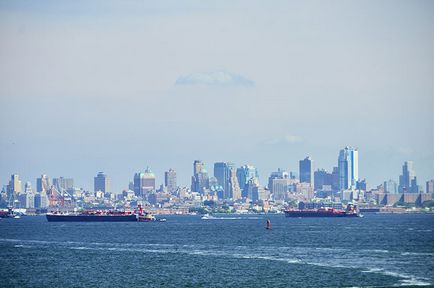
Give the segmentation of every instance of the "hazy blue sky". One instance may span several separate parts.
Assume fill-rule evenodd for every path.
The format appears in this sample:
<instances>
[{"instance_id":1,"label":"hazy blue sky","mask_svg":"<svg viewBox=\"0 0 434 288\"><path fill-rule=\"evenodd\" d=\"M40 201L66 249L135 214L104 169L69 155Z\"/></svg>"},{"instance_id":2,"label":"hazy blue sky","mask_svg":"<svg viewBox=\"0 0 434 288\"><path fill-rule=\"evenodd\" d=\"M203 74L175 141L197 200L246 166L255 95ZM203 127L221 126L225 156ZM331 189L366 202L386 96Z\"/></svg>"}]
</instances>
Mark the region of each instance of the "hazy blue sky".
<instances>
[{"instance_id":1,"label":"hazy blue sky","mask_svg":"<svg viewBox=\"0 0 434 288\"><path fill-rule=\"evenodd\" d=\"M11 173L17 173L35 185L35 178L42 173L55 177L74 177L77 186L93 189L93 178L98 171L104 171L112 177L113 190L118 192L127 186L134 173L150 166L158 176L157 182L162 183L164 169L175 168L180 184L189 185L193 159L203 159L210 173L214 161L231 161L239 165L249 163L258 167L263 185L271 170L281 167L298 172L298 161L308 155L314 159L316 168L330 169L336 165L339 149L347 145L358 147L360 160L359 176L367 179L370 187L390 178L397 180L404 160L413 160L420 185L434 178L434 1L120 1L2 1L0 7L0 182L6 185Z\"/></svg>"}]
</instances>

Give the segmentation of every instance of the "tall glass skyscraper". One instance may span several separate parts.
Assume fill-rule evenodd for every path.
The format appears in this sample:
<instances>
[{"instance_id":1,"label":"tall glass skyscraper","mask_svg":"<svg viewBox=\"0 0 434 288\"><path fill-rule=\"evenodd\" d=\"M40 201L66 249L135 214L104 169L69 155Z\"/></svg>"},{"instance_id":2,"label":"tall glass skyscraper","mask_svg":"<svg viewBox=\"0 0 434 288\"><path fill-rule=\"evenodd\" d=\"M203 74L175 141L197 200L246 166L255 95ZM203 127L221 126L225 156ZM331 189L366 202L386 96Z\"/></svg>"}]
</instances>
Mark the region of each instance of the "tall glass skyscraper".
<instances>
[{"instance_id":1,"label":"tall glass skyscraper","mask_svg":"<svg viewBox=\"0 0 434 288\"><path fill-rule=\"evenodd\" d=\"M300 160L299 163L299 168L300 182L303 183L307 183L311 184L312 188L314 187L314 174L313 161L310 157L306 157L304 160Z\"/></svg>"},{"instance_id":2,"label":"tall glass skyscraper","mask_svg":"<svg viewBox=\"0 0 434 288\"><path fill-rule=\"evenodd\" d=\"M228 199L232 198L232 195L230 179L232 176L231 170L235 169L235 165L232 163L218 162L214 164L214 175L218 182L218 185L222 187L224 191L223 192L223 199Z\"/></svg>"},{"instance_id":3,"label":"tall glass skyscraper","mask_svg":"<svg viewBox=\"0 0 434 288\"><path fill-rule=\"evenodd\" d=\"M100 191L105 192L103 193L110 192L110 179L107 175L102 172L99 172L95 178L94 176L94 190L95 192Z\"/></svg>"},{"instance_id":4,"label":"tall glass skyscraper","mask_svg":"<svg viewBox=\"0 0 434 288\"><path fill-rule=\"evenodd\" d=\"M348 146L341 150L340 151L338 160L339 182L339 189L341 190L352 189L356 189L356 184L359 178L358 173L358 150L352 147Z\"/></svg>"},{"instance_id":5,"label":"tall glass skyscraper","mask_svg":"<svg viewBox=\"0 0 434 288\"><path fill-rule=\"evenodd\" d=\"M400 193L417 193L419 192L419 188L417 184L417 180L415 171L413 165L413 161L406 161L403 166L402 169L402 174L399 178L399 188L398 188Z\"/></svg>"},{"instance_id":6,"label":"tall glass skyscraper","mask_svg":"<svg viewBox=\"0 0 434 288\"><path fill-rule=\"evenodd\" d=\"M254 166L250 165L244 165L243 167L237 168L236 173L238 179L239 185L241 190L243 190L245 186L251 178L259 178L257 169Z\"/></svg>"},{"instance_id":7,"label":"tall glass skyscraper","mask_svg":"<svg viewBox=\"0 0 434 288\"><path fill-rule=\"evenodd\" d=\"M209 176L204 164L201 160L195 160L193 164L193 172L191 188L192 191L197 192L204 193L206 189L209 189Z\"/></svg>"}]
</instances>

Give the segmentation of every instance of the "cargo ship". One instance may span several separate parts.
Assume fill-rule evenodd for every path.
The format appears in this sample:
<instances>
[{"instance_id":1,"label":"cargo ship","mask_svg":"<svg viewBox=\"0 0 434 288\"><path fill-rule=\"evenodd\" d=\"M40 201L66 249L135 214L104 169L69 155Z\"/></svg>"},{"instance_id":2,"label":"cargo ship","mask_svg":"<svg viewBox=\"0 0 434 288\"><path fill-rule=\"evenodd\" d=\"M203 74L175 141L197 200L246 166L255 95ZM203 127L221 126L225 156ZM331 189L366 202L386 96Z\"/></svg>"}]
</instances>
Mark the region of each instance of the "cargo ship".
<instances>
[{"instance_id":1,"label":"cargo ship","mask_svg":"<svg viewBox=\"0 0 434 288\"><path fill-rule=\"evenodd\" d=\"M138 215L133 212L104 211L84 211L86 212L69 214L59 213L50 213L46 214L46 217L49 222L66 222L64 221L73 222L131 222L138 221Z\"/></svg>"},{"instance_id":2,"label":"cargo ship","mask_svg":"<svg viewBox=\"0 0 434 288\"><path fill-rule=\"evenodd\" d=\"M289 209L284 211L286 217L362 217L356 205L352 204L348 204L346 210L341 209L329 208L307 209Z\"/></svg>"},{"instance_id":3,"label":"cargo ship","mask_svg":"<svg viewBox=\"0 0 434 288\"><path fill-rule=\"evenodd\" d=\"M156 218L151 214L143 211L143 210L140 204L138 207L138 214L134 211L115 211L107 210L109 211L95 210L86 211L79 213L47 213L46 217L49 222L132 222L143 221L147 222L152 221L156 221Z\"/></svg>"}]
</instances>

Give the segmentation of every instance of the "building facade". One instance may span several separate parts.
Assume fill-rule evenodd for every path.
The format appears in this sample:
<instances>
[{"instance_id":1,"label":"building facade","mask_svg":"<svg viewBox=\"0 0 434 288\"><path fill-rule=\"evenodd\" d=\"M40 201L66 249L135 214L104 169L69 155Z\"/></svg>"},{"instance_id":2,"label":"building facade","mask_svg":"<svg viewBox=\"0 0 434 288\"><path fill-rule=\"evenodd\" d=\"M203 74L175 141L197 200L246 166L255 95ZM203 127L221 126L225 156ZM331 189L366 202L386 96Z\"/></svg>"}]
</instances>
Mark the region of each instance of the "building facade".
<instances>
[{"instance_id":1,"label":"building facade","mask_svg":"<svg viewBox=\"0 0 434 288\"><path fill-rule=\"evenodd\" d=\"M172 193L176 191L177 189L177 175L175 170L171 169L169 169L169 170L165 172L165 178L164 176L165 182L165 187L167 187L167 191L170 193Z\"/></svg>"},{"instance_id":2,"label":"building facade","mask_svg":"<svg viewBox=\"0 0 434 288\"><path fill-rule=\"evenodd\" d=\"M352 147L348 146L341 150L340 151L338 160L339 182L339 190L356 189L356 185L359 178L358 171L358 150Z\"/></svg>"},{"instance_id":3,"label":"building facade","mask_svg":"<svg viewBox=\"0 0 434 288\"><path fill-rule=\"evenodd\" d=\"M299 171L300 183L309 183L313 188L314 186L314 172L313 161L311 157L307 157L304 159L299 161Z\"/></svg>"},{"instance_id":4,"label":"building facade","mask_svg":"<svg viewBox=\"0 0 434 288\"><path fill-rule=\"evenodd\" d=\"M232 198L232 193L231 188L230 179L232 176L231 170L235 168L233 163L219 162L218 162L214 164L214 176L217 180L218 181L218 185L222 187L223 189L222 198L224 199L228 199Z\"/></svg>"},{"instance_id":5,"label":"building facade","mask_svg":"<svg viewBox=\"0 0 434 288\"><path fill-rule=\"evenodd\" d=\"M390 180L384 182L383 186L384 190L384 194L385 193L395 194L398 193L398 186L396 182L396 181L390 179Z\"/></svg>"},{"instance_id":6,"label":"building facade","mask_svg":"<svg viewBox=\"0 0 434 288\"><path fill-rule=\"evenodd\" d=\"M400 175L399 180L399 184L398 191L401 193L417 193L419 192L419 188L417 184L417 180L415 171L413 161L407 161L403 163L402 171L402 175Z\"/></svg>"},{"instance_id":7,"label":"building facade","mask_svg":"<svg viewBox=\"0 0 434 288\"><path fill-rule=\"evenodd\" d=\"M434 180L430 180L426 182L426 193L434 193Z\"/></svg>"},{"instance_id":8,"label":"building facade","mask_svg":"<svg viewBox=\"0 0 434 288\"><path fill-rule=\"evenodd\" d=\"M99 172L95 178L94 176L94 192L101 191L101 192L106 193L111 192L110 189L110 179L107 175L102 172Z\"/></svg>"}]
</instances>

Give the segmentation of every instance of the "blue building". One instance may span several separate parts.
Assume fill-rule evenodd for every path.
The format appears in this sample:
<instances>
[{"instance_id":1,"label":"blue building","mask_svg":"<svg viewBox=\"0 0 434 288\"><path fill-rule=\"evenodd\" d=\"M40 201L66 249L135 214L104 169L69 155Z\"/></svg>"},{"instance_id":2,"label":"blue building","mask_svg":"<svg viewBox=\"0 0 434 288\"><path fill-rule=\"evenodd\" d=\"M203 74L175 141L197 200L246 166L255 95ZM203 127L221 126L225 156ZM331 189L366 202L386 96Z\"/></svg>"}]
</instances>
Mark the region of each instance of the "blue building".
<instances>
[{"instance_id":1,"label":"blue building","mask_svg":"<svg viewBox=\"0 0 434 288\"><path fill-rule=\"evenodd\" d=\"M348 146L341 150L340 151L338 160L339 182L339 190L355 189L359 178L358 175L358 150L352 147Z\"/></svg>"}]
</instances>

